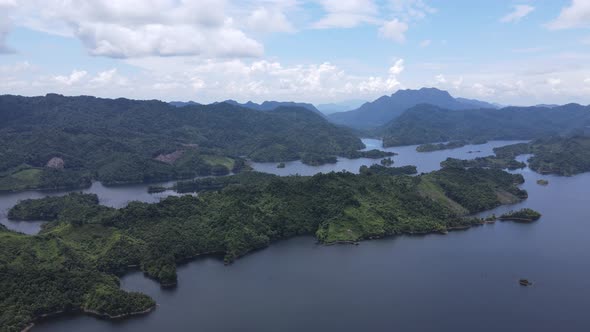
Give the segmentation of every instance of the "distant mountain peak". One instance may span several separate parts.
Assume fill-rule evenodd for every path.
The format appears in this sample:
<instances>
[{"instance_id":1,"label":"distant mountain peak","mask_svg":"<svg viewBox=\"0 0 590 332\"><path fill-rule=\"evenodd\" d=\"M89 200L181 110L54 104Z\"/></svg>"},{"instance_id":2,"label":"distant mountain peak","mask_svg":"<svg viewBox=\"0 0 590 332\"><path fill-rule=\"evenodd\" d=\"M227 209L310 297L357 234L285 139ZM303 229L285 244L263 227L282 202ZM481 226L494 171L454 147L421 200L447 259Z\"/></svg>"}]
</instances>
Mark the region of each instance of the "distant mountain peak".
<instances>
[{"instance_id":1,"label":"distant mountain peak","mask_svg":"<svg viewBox=\"0 0 590 332\"><path fill-rule=\"evenodd\" d=\"M455 98L447 91L432 87L424 87L417 90L411 89L398 90L390 96L382 96L372 102L365 103L356 110L331 114L328 118L335 123L359 129L366 129L383 125L394 119L410 108L420 104L429 104L452 110L491 108L497 108L495 105L481 101L462 98Z\"/></svg>"}]
</instances>

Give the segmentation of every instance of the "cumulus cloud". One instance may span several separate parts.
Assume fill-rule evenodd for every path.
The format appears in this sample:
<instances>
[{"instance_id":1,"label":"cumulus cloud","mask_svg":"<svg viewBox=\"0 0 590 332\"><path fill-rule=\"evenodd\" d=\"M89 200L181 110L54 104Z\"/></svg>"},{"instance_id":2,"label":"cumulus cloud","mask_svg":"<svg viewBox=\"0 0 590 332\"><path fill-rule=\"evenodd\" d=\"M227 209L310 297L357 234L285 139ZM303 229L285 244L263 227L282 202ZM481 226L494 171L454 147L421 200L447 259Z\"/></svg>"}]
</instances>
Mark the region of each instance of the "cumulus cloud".
<instances>
[{"instance_id":1,"label":"cumulus cloud","mask_svg":"<svg viewBox=\"0 0 590 332\"><path fill-rule=\"evenodd\" d=\"M19 3L18 10L22 23L36 29L51 31L66 31L81 40L88 49L90 54L117 58L140 57L155 55L160 56L178 56L187 55L211 57L255 57L263 55L263 46L237 27L234 21L228 13L226 0L179 1L175 0L137 0L115 1L99 0L93 1L23 0Z\"/></svg>"},{"instance_id":2,"label":"cumulus cloud","mask_svg":"<svg viewBox=\"0 0 590 332\"><path fill-rule=\"evenodd\" d=\"M404 70L404 61L400 59L384 70L382 75L361 76L350 73L330 62L306 64L287 65L277 61L265 60L248 61L241 59L228 60L216 59L198 62L188 57L174 58L157 58L128 59L127 62L141 68L143 73L149 73L150 77L137 80L137 90L147 90L152 98L175 99L190 99L206 102L231 98L243 101L251 100L260 101L269 99L278 100L303 100L309 102L344 99L353 95L369 99L393 92L402 85L398 77ZM144 86L147 81L152 83L148 86Z\"/></svg>"},{"instance_id":3,"label":"cumulus cloud","mask_svg":"<svg viewBox=\"0 0 590 332\"><path fill-rule=\"evenodd\" d=\"M53 77L53 80L58 83L61 84L70 86L82 80L87 74L87 72L83 70L73 70L71 74L63 76L63 75Z\"/></svg>"},{"instance_id":4,"label":"cumulus cloud","mask_svg":"<svg viewBox=\"0 0 590 332\"><path fill-rule=\"evenodd\" d=\"M396 42L401 43L405 42L405 34L408 29L408 25L406 23L402 22L397 19L393 19L393 20L386 22L380 27L379 31L379 35L383 38L391 40Z\"/></svg>"},{"instance_id":5,"label":"cumulus cloud","mask_svg":"<svg viewBox=\"0 0 590 332\"><path fill-rule=\"evenodd\" d=\"M440 84L446 84L447 82L447 81L444 75L442 74L440 74L435 77L436 82Z\"/></svg>"},{"instance_id":6,"label":"cumulus cloud","mask_svg":"<svg viewBox=\"0 0 590 332\"><path fill-rule=\"evenodd\" d=\"M570 5L562 9L559 16L547 25L548 28L554 30L577 28L590 26L590 2L586 0L572 0Z\"/></svg>"},{"instance_id":7,"label":"cumulus cloud","mask_svg":"<svg viewBox=\"0 0 590 332\"><path fill-rule=\"evenodd\" d=\"M128 79L125 77L119 74L116 68L111 69L99 72L97 75L90 80L90 83L95 85L99 87L102 87L106 85L113 85L122 86L128 84Z\"/></svg>"},{"instance_id":8,"label":"cumulus cloud","mask_svg":"<svg viewBox=\"0 0 590 332\"><path fill-rule=\"evenodd\" d=\"M403 72L405 68L403 59L398 59L393 66L389 68L389 76L384 78L385 77L369 77L368 79L361 81L358 85L358 91L362 93L390 93L400 88L402 84L398 80L397 76Z\"/></svg>"},{"instance_id":9,"label":"cumulus cloud","mask_svg":"<svg viewBox=\"0 0 590 332\"><path fill-rule=\"evenodd\" d=\"M294 32L295 29L284 13L278 8L274 8L270 9L265 7L259 7L250 14L247 19L247 25L251 30L259 32Z\"/></svg>"},{"instance_id":10,"label":"cumulus cloud","mask_svg":"<svg viewBox=\"0 0 590 332\"><path fill-rule=\"evenodd\" d=\"M523 18L530 14L535 9L533 6L527 5L517 5L513 7L513 11L501 18L500 21L504 23L513 23L518 22Z\"/></svg>"}]
</instances>

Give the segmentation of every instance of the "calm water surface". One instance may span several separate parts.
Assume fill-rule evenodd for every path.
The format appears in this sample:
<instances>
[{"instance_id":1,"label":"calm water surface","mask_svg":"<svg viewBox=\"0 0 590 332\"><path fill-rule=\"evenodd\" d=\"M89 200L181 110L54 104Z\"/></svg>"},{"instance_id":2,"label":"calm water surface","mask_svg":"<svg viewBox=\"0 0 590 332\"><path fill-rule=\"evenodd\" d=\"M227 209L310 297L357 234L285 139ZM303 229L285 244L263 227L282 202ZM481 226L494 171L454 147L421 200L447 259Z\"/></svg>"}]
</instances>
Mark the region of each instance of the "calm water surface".
<instances>
[{"instance_id":1,"label":"calm water surface","mask_svg":"<svg viewBox=\"0 0 590 332\"><path fill-rule=\"evenodd\" d=\"M527 182L522 187L529 191L529 199L517 205L499 208L482 215L530 206L544 215L534 224L500 222L444 235L406 236L363 242L358 246L319 246L312 237L302 237L280 242L241 259L229 267L216 258L202 258L178 268L179 286L173 290L164 290L137 271L122 278L122 288L147 293L159 303L158 309L146 316L115 322L84 316L65 317L39 324L35 331L349 331L590 331L590 250L590 173L569 177L543 176L526 169L521 171ZM417 164L420 172L432 170L448 156L463 158L481 155L467 152L480 149L482 155L490 154L491 148L505 143L494 143L432 153L416 153L412 146L392 149L401 154L394 158L397 165ZM277 170L306 174L308 167L290 163L288 168ZM527 278L535 283L531 288L518 286L518 278ZM340 170L354 161L341 161L333 169ZM535 181L541 178L549 180L549 186L538 186Z\"/></svg>"},{"instance_id":2,"label":"calm water surface","mask_svg":"<svg viewBox=\"0 0 590 332\"><path fill-rule=\"evenodd\" d=\"M34 191L30 191L14 193L0 193L0 222L10 229L29 234L34 234L38 233L41 227L46 222L40 221L15 221L7 219L8 210L15 205L18 201L31 198L41 198L47 196L59 196L71 192L80 192L97 194L101 204L112 207L119 208L126 206L130 201L139 201L151 203L157 202L161 199L171 195L177 195L177 193L170 191L159 193L150 194L146 191L149 185L143 184L133 185L111 186L107 187L98 182L94 182L90 188L82 190L56 191L48 192ZM166 186L172 185L175 182L160 183Z\"/></svg>"},{"instance_id":3,"label":"calm water surface","mask_svg":"<svg viewBox=\"0 0 590 332\"><path fill-rule=\"evenodd\" d=\"M397 153L399 154L393 157L394 162L394 166L416 165L419 172L430 172L440 168L440 162L449 157L461 159L472 159L479 157L493 155L493 148L518 143L524 141L493 141L480 145L468 145L461 148L424 153L419 153L415 150L418 145L388 148L381 148L382 141L374 139L362 139L366 146L365 150L378 149ZM360 166L379 163L380 159L370 159L364 158L356 159L338 158L337 164L328 164L320 166L313 166L305 165L301 161L285 162L285 168L277 169L277 163L253 163L252 165L255 170L280 175L312 175L322 172L340 171L344 170L358 174Z\"/></svg>"}]
</instances>

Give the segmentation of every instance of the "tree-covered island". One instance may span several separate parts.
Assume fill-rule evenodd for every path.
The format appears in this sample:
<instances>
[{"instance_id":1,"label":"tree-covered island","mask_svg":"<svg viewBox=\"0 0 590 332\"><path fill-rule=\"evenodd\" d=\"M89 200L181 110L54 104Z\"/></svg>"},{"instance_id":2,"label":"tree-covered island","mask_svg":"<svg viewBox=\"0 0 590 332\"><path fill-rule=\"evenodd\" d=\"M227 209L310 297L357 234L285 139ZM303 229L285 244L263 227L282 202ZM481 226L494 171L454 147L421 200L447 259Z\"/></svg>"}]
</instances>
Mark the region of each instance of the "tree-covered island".
<instances>
[{"instance_id":1,"label":"tree-covered island","mask_svg":"<svg viewBox=\"0 0 590 332\"><path fill-rule=\"evenodd\" d=\"M57 313L84 312L113 317L145 312L154 306L154 301L145 295L120 291L117 276L136 267L165 286L176 284L176 264L199 255L218 253L228 263L254 250L266 247L275 241L299 235L315 235L321 244L350 243L366 239L402 234L442 232L481 224L481 220L468 215L506 204L518 202L527 197L527 193L517 187L523 182L522 176L491 169L474 168L470 169L450 168L418 176L396 175L416 172L414 167L396 168L376 166L364 169L359 175L344 172L317 175L310 177L294 176L284 177L252 172L210 180L210 184L201 183L191 190L201 191L198 196L169 197L156 204L133 202L120 210L99 205L96 195L72 194L64 196L22 201L9 212L14 219L47 219L47 223L38 235L30 236L0 228L0 324L8 331L19 331L40 317Z\"/></svg>"}]
</instances>

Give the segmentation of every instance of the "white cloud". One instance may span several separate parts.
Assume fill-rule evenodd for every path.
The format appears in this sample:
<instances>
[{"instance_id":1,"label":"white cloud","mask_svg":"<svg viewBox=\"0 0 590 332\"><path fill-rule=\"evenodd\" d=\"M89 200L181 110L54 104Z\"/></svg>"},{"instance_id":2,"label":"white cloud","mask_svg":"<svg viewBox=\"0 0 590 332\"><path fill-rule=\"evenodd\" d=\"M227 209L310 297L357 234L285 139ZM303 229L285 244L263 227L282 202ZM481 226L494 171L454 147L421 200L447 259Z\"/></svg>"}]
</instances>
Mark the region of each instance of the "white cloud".
<instances>
[{"instance_id":1,"label":"white cloud","mask_svg":"<svg viewBox=\"0 0 590 332\"><path fill-rule=\"evenodd\" d=\"M192 79L191 77L191 85L193 89L198 90L202 89L206 86L205 82L201 79L197 77L193 77Z\"/></svg>"},{"instance_id":2,"label":"white cloud","mask_svg":"<svg viewBox=\"0 0 590 332\"><path fill-rule=\"evenodd\" d=\"M380 36L386 39L392 40L399 43L403 43L405 40L405 33L408 29L408 25L404 22L400 22L397 18L392 20L384 23L379 30Z\"/></svg>"},{"instance_id":3,"label":"white cloud","mask_svg":"<svg viewBox=\"0 0 590 332\"><path fill-rule=\"evenodd\" d=\"M100 72L93 78L90 81L90 83L95 85L98 87L102 87L106 85L117 85L122 86L128 84L128 79L118 74L117 68L112 69Z\"/></svg>"},{"instance_id":4,"label":"white cloud","mask_svg":"<svg viewBox=\"0 0 590 332\"><path fill-rule=\"evenodd\" d=\"M584 83L590 83L590 78L586 78L585 80L584 78Z\"/></svg>"},{"instance_id":5,"label":"white cloud","mask_svg":"<svg viewBox=\"0 0 590 332\"><path fill-rule=\"evenodd\" d=\"M328 62L313 64L286 65L276 61L260 60L249 62L242 60L220 60L195 61L192 57L164 58L151 57L151 58L128 59L127 62L140 68L142 73L149 73L149 77L134 80L129 87L134 87L144 95L149 92L150 98L175 99L191 99L202 102L208 102L230 98L243 101L253 100L258 101L269 100L295 100L311 102L344 99L352 95L368 99L376 98L386 93L390 93L402 86L397 77L404 71L404 61L400 59L394 62L382 75L360 76L348 73L337 65ZM150 82L148 87L145 82Z\"/></svg>"},{"instance_id":6,"label":"white cloud","mask_svg":"<svg viewBox=\"0 0 590 332\"><path fill-rule=\"evenodd\" d=\"M447 81L444 75L442 74L440 74L435 77L436 82L440 84L446 84L447 82Z\"/></svg>"},{"instance_id":7,"label":"white cloud","mask_svg":"<svg viewBox=\"0 0 590 332\"><path fill-rule=\"evenodd\" d=\"M277 8L270 9L265 7L260 7L253 11L247 18L247 26L252 30L259 32L294 32L295 29L282 11Z\"/></svg>"},{"instance_id":8,"label":"white cloud","mask_svg":"<svg viewBox=\"0 0 590 332\"><path fill-rule=\"evenodd\" d=\"M326 13L324 17L314 24L314 28L352 28L364 23L369 23L374 24L379 21L377 20L378 10L377 6L373 0L319 0Z\"/></svg>"},{"instance_id":9,"label":"white cloud","mask_svg":"<svg viewBox=\"0 0 590 332\"><path fill-rule=\"evenodd\" d=\"M53 77L53 80L58 83L65 85L72 85L78 82L84 78L87 74L87 72L83 70L74 70L70 75L66 76L57 76Z\"/></svg>"},{"instance_id":10,"label":"white cloud","mask_svg":"<svg viewBox=\"0 0 590 332\"><path fill-rule=\"evenodd\" d=\"M527 5L515 5L513 11L501 18L500 21L504 23L511 23L518 22L523 18L531 13L535 9L533 6Z\"/></svg>"},{"instance_id":11,"label":"white cloud","mask_svg":"<svg viewBox=\"0 0 590 332\"><path fill-rule=\"evenodd\" d=\"M244 33L230 27L231 22L226 26L211 30L203 30L188 26L145 25L137 27L109 24L103 24L81 23L77 30L77 35L90 50L91 54L104 56L125 58L126 57L139 57L151 55L166 56L191 55L240 57L259 56L263 53L263 46L255 41L246 37Z\"/></svg>"},{"instance_id":12,"label":"white cloud","mask_svg":"<svg viewBox=\"0 0 590 332\"><path fill-rule=\"evenodd\" d=\"M562 80L559 78L548 78L546 81L546 83L550 86L551 90L554 94L558 94L562 92Z\"/></svg>"},{"instance_id":13,"label":"white cloud","mask_svg":"<svg viewBox=\"0 0 590 332\"><path fill-rule=\"evenodd\" d=\"M590 1L586 0L572 0L570 5L562 9L560 15L554 20L550 22L547 26L550 29L555 30L575 28L586 27L590 26Z\"/></svg>"},{"instance_id":14,"label":"white cloud","mask_svg":"<svg viewBox=\"0 0 590 332\"><path fill-rule=\"evenodd\" d=\"M229 14L228 6L225 0L179 1L175 0L77 1L45 0L23 0L16 11L19 24L27 25L31 28L63 34L67 33L80 39L93 55L123 58L131 57L191 55L209 57L243 57L262 56L263 46L257 41L247 36L245 32L239 29Z\"/></svg>"},{"instance_id":15,"label":"white cloud","mask_svg":"<svg viewBox=\"0 0 590 332\"><path fill-rule=\"evenodd\" d=\"M472 87L472 89L478 97L490 97L494 95L496 91L492 88L485 85L481 83L474 83Z\"/></svg>"},{"instance_id":16,"label":"white cloud","mask_svg":"<svg viewBox=\"0 0 590 332\"><path fill-rule=\"evenodd\" d=\"M405 69L404 64L404 59L398 59L392 67L390 67L389 72L391 76L395 76L401 74L404 70Z\"/></svg>"},{"instance_id":17,"label":"white cloud","mask_svg":"<svg viewBox=\"0 0 590 332\"><path fill-rule=\"evenodd\" d=\"M424 40L420 43L420 47L425 48L430 46L432 42L431 40L427 39L428 40Z\"/></svg>"},{"instance_id":18,"label":"white cloud","mask_svg":"<svg viewBox=\"0 0 590 332\"><path fill-rule=\"evenodd\" d=\"M383 93L388 94L393 92L398 89L402 86L397 77L400 74L404 71L404 59L398 59L395 63L389 70L389 76L385 78L381 77L370 77L360 82L356 88L352 85L348 87L353 91L356 90L361 93L378 94Z\"/></svg>"}]
</instances>

